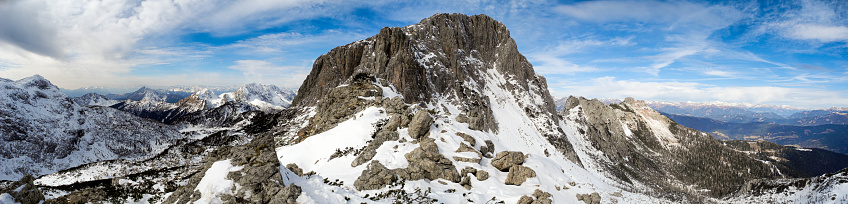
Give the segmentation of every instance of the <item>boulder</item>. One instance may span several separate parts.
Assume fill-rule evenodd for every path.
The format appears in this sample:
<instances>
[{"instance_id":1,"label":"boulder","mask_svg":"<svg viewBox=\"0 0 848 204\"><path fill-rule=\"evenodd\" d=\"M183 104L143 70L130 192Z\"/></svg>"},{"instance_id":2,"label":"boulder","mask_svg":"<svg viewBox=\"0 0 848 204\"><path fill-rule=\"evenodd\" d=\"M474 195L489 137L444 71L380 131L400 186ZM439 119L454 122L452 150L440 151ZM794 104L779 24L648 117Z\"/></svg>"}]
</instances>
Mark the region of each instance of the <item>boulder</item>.
<instances>
[{"instance_id":1,"label":"boulder","mask_svg":"<svg viewBox=\"0 0 848 204\"><path fill-rule=\"evenodd\" d=\"M491 164L496 168L501 171L505 171L509 170L512 166L519 165L523 164L525 158L524 153L516 151L504 151L497 154L493 160L492 158Z\"/></svg>"},{"instance_id":2,"label":"boulder","mask_svg":"<svg viewBox=\"0 0 848 204\"><path fill-rule=\"evenodd\" d=\"M397 173L402 178L409 180L416 180L425 179L434 180L440 178L448 180L456 183L460 182L461 176L451 161L440 154L437 146L433 138L425 138L419 142L420 146L411 152L406 154L405 156L409 163L408 169L399 169Z\"/></svg>"},{"instance_id":3,"label":"boulder","mask_svg":"<svg viewBox=\"0 0 848 204\"><path fill-rule=\"evenodd\" d=\"M463 141L469 142L467 143L471 145L469 146L476 146L476 141L472 136L465 133L459 132L456 133L456 135L461 137L465 140Z\"/></svg>"},{"instance_id":4,"label":"boulder","mask_svg":"<svg viewBox=\"0 0 848 204\"><path fill-rule=\"evenodd\" d=\"M485 180L489 178L489 173L487 171L481 170L477 170L476 175L477 179L480 181L481 181Z\"/></svg>"},{"instance_id":5,"label":"boulder","mask_svg":"<svg viewBox=\"0 0 848 204\"><path fill-rule=\"evenodd\" d=\"M434 121L433 119L426 110L420 110L416 112L412 119L409 123L409 135L414 139L419 139L426 135L429 131L430 127Z\"/></svg>"},{"instance_id":6,"label":"boulder","mask_svg":"<svg viewBox=\"0 0 848 204\"><path fill-rule=\"evenodd\" d=\"M536 174L534 170L530 168L519 165L513 165L509 170L509 172L506 179L505 184L510 185L521 185L528 178L536 177Z\"/></svg>"},{"instance_id":7,"label":"boulder","mask_svg":"<svg viewBox=\"0 0 848 204\"><path fill-rule=\"evenodd\" d=\"M289 163L291 164L287 164L286 167L288 169L294 173L299 176L303 176L303 170L300 168L294 163Z\"/></svg>"},{"instance_id":8,"label":"boulder","mask_svg":"<svg viewBox=\"0 0 848 204\"><path fill-rule=\"evenodd\" d=\"M370 190L379 189L388 185L392 183L397 180L397 176L393 170L388 169L380 163L376 161L372 161L367 167L361 174L354 183L354 187L358 190Z\"/></svg>"},{"instance_id":9,"label":"boulder","mask_svg":"<svg viewBox=\"0 0 848 204\"><path fill-rule=\"evenodd\" d=\"M352 168L368 162L376 155L376 150L386 141L394 141L399 139L399 135L396 131L384 129L376 134L373 140L369 142L369 143L363 151L363 152L358 155L351 164Z\"/></svg>"},{"instance_id":10,"label":"boulder","mask_svg":"<svg viewBox=\"0 0 848 204\"><path fill-rule=\"evenodd\" d=\"M534 202L534 199L532 197L525 195L521 197L517 203L518 204L530 204Z\"/></svg>"},{"instance_id":11,"label":"boulder","mask_svg":"<svg viewBox=\"0 0 848 204\"><path fill-rule=\"evenodd\" d=\"M599 204L601 203L601 199L600 195L596 192L594 192L590 194L577 194L576 196L579 201L582 201L587 204Z\"/></svg>"}]
</instances>

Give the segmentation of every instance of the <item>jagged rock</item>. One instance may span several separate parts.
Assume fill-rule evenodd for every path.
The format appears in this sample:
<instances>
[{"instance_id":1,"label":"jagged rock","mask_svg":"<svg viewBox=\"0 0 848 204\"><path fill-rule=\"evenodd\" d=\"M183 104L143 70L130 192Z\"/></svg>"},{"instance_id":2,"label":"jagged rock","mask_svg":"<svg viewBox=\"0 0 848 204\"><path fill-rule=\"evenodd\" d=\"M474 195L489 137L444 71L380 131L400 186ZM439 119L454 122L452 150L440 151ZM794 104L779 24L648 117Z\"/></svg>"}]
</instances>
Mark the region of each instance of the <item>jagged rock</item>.
<instances>
[{"instance_id":1,"label":"jagged rock","mask_svg":"<svg viewBox=\"0 0 848 204\"><path fill-rule=\"evenodd\" d=\"M380 163L376 161L372 161L367 167L361 174L354 183L354 187L358 190L372 190L381 188L392 183L398 179L398 177L393 170L388 169Z\"/></svg>"},{"instance_id":2,"label":"jagged rock","mask_svg":"<svg viewBox=\"0 0 848 204\"><path fill-rule=\"evenodd\" d=\"M299 197L302 192L302 188L298 186L293 184L289 184L291 185L286 186L282 189L278 191L268 203L277 203L294 204L298 202L295 200Z\"/></svg>"},{"instance_id":3,"label":"jagged rock","mask_svg":"<svg viewBox=\"0 0 848 204\"><path fill-rule=\"evenodd\" d=\"M315 106L316 114L311 120L308 126L300 130L299 137L293 142L296 143L303 140L308 137L325 131L334 128L339 123L349 119L352 115L365 109L365 108L374 104L376 100L369 100L364 98L371 97L382 97L382 91L377 87L372 84L373 77L366 76L357 77L350 85L331 88L327 90L323 99L314 104L309 104ZM392 103L383 103L392 108Z\"/></svg>"},{"instance_id":4,"label":"jagged rock","mask_svg":"<svg viewBox=\"0 0 848 204\"><path fill-rule=\"evenodd\" d=\"M461 114L456 117L455 118L456 121L460 123L467 123L468 119L466 115L465 114Z\"/></svg>"},{"instance_id":5,"label":"jagged rock","mask_svg":"<svg viewBox=\"0 0 848 204\"><path fill-rule=\"evenodd\" d=\"M414 139L419 139L424 136L429 132L430 126L434 123L433 119L426 110L419 110L412 119L409 124L409 132L410 136Z\"/></svg>"},{"instance_id":6,"label":"jagged rock","mask_svg":"<svg viewBox=\"0 0 848 204\"><path fill-rule=\"evenodd\" d=\"M521 197L517 203L518 204L529 204L533 203L534 199L532 197L525 195Z\"/></svg>"},{"instance_id":7,"label":"jagged rock","mask_svg":"<svg viewBox=\"0 0 848 204\"><path fill-rule=\"evenodd\" d=\"M369 142L369 143L363 151L363 152L358 155L351 164L352 167L356 167L369 161L377 154L376 150L386 141L393 141L399 139L399 135L397 132L389 130L382 130L375 135L375 139Z\"/></svg>"},{"instance_id":8,"label":"jagged rock","mask_svg":"<svg viewBox=\"0 0 848 204\"><path fill-rule=\"evenodd\" d=\"M466 176L468 174L472 174L472 175L476 174L478 170L472 167L465 167L465 168L461 170L461 174L462 176Z\"/></svg>"},{"instance_id":9,"label":"jagged rock","mask_svg":"<svg viewBox=\"0 0 848 204\"><path fill-rule=\"evenodd\" d=\"M400 114L394 113L396 114L392 114L390 118L383 127L383 129L388 130L395 131L401 127L402 127L403 122L408 119L406 117Z\"/></svg>"},{"instance_id":10,"label":"jagged rock","mask_svg":"<svg viewBox=\"0 0 848 204\"><path fill-rule=\"evenodd\" d=\"M471 185L470 178L469 176L464 174L459 184L468 190L470 190L472 186Z\"/></svg>"},{"instance_id":11,"label":"jagged rock","mask_svg":"<svg viewBox=\"0 0 848 204\"><path fill-rule=\"evenodd\" d=\"M521 185L528 178L536 177L536 174L534 170L528 167L526 167L519 165L513 165L513 166L509 168L509 172L506 179L505 184L510 185Z\"/></svg>"},{"instance_id":12,"label":"jagged rock","mask_svg":"<svg viewBox=\"0 0 848 204\"><path fill-rule=\"evenodd\" d=\"M483 156L488 158L492 158L492 154L493 154L495 150L493 142L490 140L485 140L485 146L481 146L481 150L480 151L483 155Z\"/></svg>"},{"instance_id":13,"label":"jagged rock","mask_svg":"<svg viewBox=\"0 0 848 204\"><path fill-rule=\"evenodd\" d=\"M473 147L474 146L476 146L476 140L472 136L465 133L459 132L457 132L456 135L461 137Z\"/></svg>"},{"instance_id":14,"label":"jagged rock","mask_svg":"<svg viewBox=\"0 0 848 204\"><path fill-rule=\"evenodd\" d=\"M523 164L525 157L524 153L515 151L504 151L497 154L491 161L492 166L496 168L501 171L506 171L510 169L513 165L519 165Z\"/></svg>"},{"instance_id":15,"label":"jagged rock","mask_svg":"<svg viewBox=\"0 0 848 204\"><path fill-rule=\"evenodd\" d=\"M461 176L451 161L440 154L437 146L433 138L425 138L419 142L420 147L416 148L411 152L406 154L405 156L409 163L408 169L399 169L397 173L402 178L409 180L416 180L425 179L434 180L440 178L455 182L460 182Z\"/></svg>"},{"instance_id":16,"label":"jagged rock","mask_svg":"<svg viewBox=\"0 0 848 204\"><path fill-rule=\"evenodd\" d=\"M534 197L537 199L532 203L535 204L550 204L554 201L551 200L552 195L550 193L539 190L541 189L536 189L533 194L533 198Z\"/></svg>"},{"instance_id":17,"label":"jagged rock","mask_svg":"<svg viewBox=\"0 0 848 204\"><path fill-rule=\"evenodd\" d=\"M576 196L579 201L582 201L587 204L600 204L601 200L601 199L600 195L596 192L594 192L590 194L577 194Z\"/></svg>"},{"instance_id":18,"label":"jagged rock","mask_svg":"<svg viewBox=\"0 0 848 204\"><path fill-rule=\"evenodd\" d=\"M476 175L477 179L480 181L487 180L489 177L489 173L487 171L483 170L477 170Z\"/></svg>"},{"instance_id":19,"label":"jagged rock","mask_svg":"<svg viewBox=\"0 0 848 204\"><path fill-rule=\"evenodd\" d=\"M454 156L453 159L459 162L477 163L479 164L481 160L481 158L472 158L460 157Z\"/></svg>"},{"instance_id":20,"label":"jagged rock","mask_svg":"<svg viewBox=\"0 0 848 204\"><path fill-rule=\"evenodd\" d=\"M287 164L286 167L288 169L294 173L299 176L303 176L303 170L300 168L294 163L289 163L291 164Z\"/></svg>"},{"instance_id":21,"label":"jagged rock","mask_svg":"<svg viewBox=\"0 0 848 204\"><path fill-rule=\"evenodd\" d=\"M455 151L458 152L472 152L477 154L477 157L471 158L461 157L453 156L454 160L464 162L474 163L478 163L480 162L482 158L482 154L472 147L464 143L461 143L459 148Z\"/></svg>"}]
</instances>

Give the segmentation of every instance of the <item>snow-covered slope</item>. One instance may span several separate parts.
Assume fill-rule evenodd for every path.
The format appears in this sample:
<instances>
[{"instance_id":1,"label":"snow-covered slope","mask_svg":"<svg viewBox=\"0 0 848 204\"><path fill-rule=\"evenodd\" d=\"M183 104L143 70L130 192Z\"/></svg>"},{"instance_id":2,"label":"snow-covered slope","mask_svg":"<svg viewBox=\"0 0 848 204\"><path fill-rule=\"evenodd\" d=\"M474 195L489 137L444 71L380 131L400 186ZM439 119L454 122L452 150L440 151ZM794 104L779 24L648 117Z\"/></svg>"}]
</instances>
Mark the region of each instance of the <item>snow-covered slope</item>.
<instances>
[{"instance_id":1,"label":"snow-covered slope","mask_svg":"<svg viewBox=\"0 0 848 204\"><path fill-rule=\"evenodd\" d=\"M230 93L224 93L219 96L220 100L217 104L219 104L232 101L245 102L263 110L274 109L278 110L287 107L291 106L291 101L296 95L295 91L283 89L273 85L268 85L253 83L247 84Z\"/></svg>"},{"instance_id":2,"label":"snow-covered slope","mask_svg":"<svg viewBox=\"0 0 848 204\"><path fill-rule=\"evenodd\" d=\"M505 26L485 15L437 14L414 25L383 29L376 36L336 48L318 58L290 108L271 113L251 112L257 114L238 123L242 130L224 129L201 139L223 145L212 150L194 146L175 146L166 153L196 158L205 155L201 161L190 161L190 165L94 181L64 196L104 200L112 198L96 193L107 186L117 192L144 192L154 195L116 196L119 201L134 201L148 197L159 197L152 200L167 203L518 203L633 203L709 202L752 201L733 193L748 181L785 176L780 168L719 143L708 135L677 124L647 106L644 102L628 99L621 103L607 105L599 101L580 98L568 98L564 112L557 112L544 80L518 51ZM205 91L183 104L204 108L214 94ZM135 190L141 186L164 186L163 180L178 180L170 190ZM218 114L196 115L198 119L216 119ZM59 180L76 174L68 172L62 176L50 177ZM232 115L236 105L221 115ZM218 97L240 98L232 94ZM156 182L145 184L144 178Z\"/></svg>"},{"instance_id":3,"label":"snow-covered slope","mask_svg":"<svg viewBox=\"0 0 848 204\"><path fill-rule=\"evenodd\" d=\"M176 130L170 127L120 111L111 108L94 106L86 107L73 102L55 86L41 76L36 75L16 81L0 79L0 139L4 140L0 148L0 180L16 180L26 174L42 175L83 164L98 161L122 158L130 159L147 157L160 151L169 145L171 140L183 137Z\"/></svg>"},{"instance_id":4,"label":"snow-covered slope","mask_svg":"<svg viewBox=\"0 0 848 204\"><path fill-rule=\"evenodd\" d=\"M73 97L72 99L74 103L85 106L101 106L108 107L116 104L120 102L119 101L110 99L107 96L95 93L89 93L78 97Z\"/></svg>"}]
</instances>

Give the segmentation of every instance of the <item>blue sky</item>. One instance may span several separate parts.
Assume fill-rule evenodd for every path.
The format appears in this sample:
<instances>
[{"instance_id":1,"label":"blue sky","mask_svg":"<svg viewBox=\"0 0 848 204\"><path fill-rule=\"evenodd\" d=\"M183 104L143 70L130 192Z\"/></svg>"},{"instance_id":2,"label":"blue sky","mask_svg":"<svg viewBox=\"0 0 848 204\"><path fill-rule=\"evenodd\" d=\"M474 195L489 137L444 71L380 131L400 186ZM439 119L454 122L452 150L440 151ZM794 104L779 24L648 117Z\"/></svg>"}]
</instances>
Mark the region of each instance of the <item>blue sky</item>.
<instances>
[{"instance_id":1,"label":"blue sky","mask_svg":"<svg viewBox=\"0 0 848 204\"><path fill-rule=\"evenodd\" d=\"M267 0L216 1L178 0L127 1L123 0L59 1L35 0L0 0L0 77L14 79L40 74L61 87L71 89L92 86L135 88L144 85L161 86L184 85L234 85L257 82L297 88L310 70L314 59L335 47L375 35L383 27L406 26L437 13L487 14L508 26L521 51L548 81L551 93L556 97L572 95L594 98L620 98L631 96L643 100L748 102L818 108L848 105L848 3L839 1L559 1L488 1L484 0L412 2L388 0L353 1Z\"/></svg>"}]
</instances>

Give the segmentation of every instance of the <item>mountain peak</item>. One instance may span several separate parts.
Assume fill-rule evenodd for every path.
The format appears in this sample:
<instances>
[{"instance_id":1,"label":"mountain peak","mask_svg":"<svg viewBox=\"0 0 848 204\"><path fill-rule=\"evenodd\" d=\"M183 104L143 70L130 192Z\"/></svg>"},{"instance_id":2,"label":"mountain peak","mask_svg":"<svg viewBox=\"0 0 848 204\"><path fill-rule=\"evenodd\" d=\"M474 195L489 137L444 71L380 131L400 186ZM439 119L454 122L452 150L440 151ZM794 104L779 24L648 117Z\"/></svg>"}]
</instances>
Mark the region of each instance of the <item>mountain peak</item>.
<instances>
[{"instance_id":1,"label":"mountain peak","mask_svg":"<svg viewBox=\"0 0 848 204\"><path fill-rule=\"evenodd\" d=\"M58 90L58 87L57 87L50 82L50 81L39 75L34 75L29 77L21 79L15 82L18 84L21 84L27 87L37 87L42 90L47 89L54 88Z\"/></svg>"}]
</instances>

